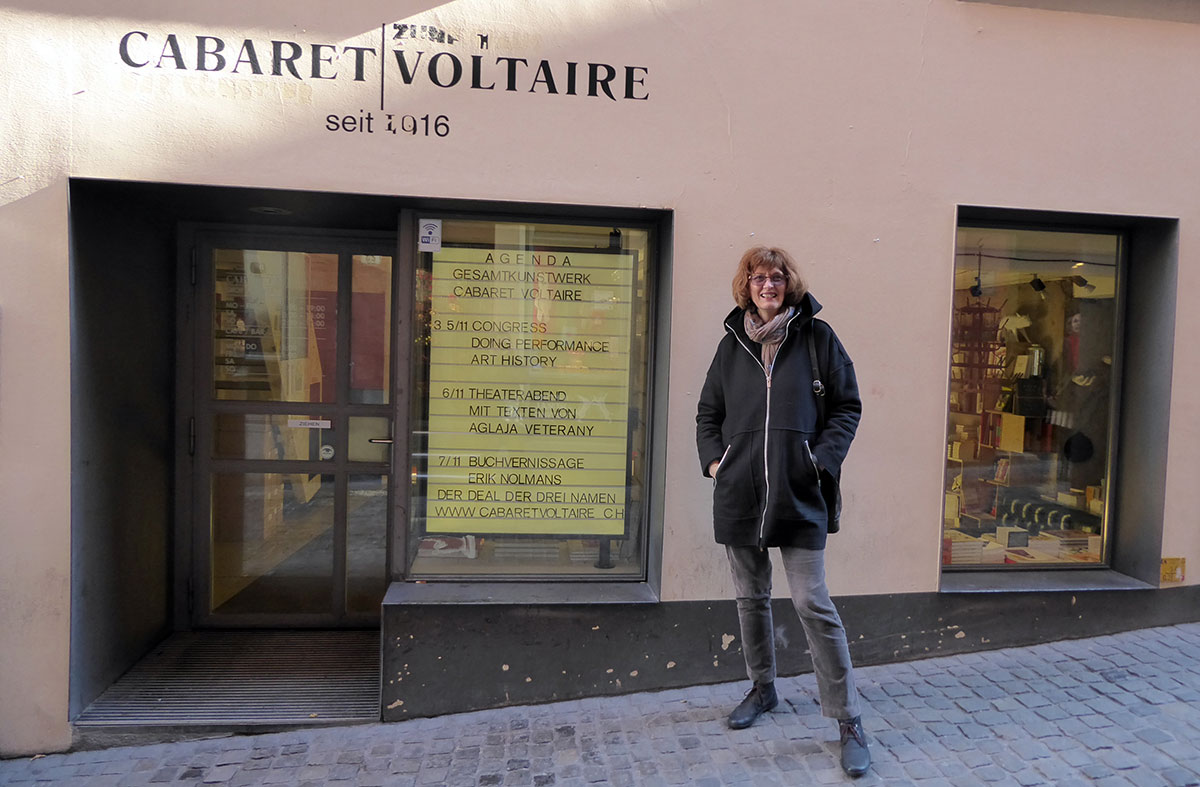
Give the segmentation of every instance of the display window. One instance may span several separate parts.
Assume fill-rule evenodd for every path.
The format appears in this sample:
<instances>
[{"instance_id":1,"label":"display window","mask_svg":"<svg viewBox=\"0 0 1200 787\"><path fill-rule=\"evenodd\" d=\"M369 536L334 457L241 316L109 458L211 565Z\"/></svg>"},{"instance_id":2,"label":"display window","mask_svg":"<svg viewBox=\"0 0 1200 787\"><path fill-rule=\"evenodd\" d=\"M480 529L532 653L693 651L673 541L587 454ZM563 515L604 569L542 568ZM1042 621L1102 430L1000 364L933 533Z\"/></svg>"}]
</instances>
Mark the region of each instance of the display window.
<instances>
[{"instance_id":1,"label":"display window","mask_svg":"<svg viewBox=\"0 0 1200 787\"><path fill-rule=\"evenodd\" d=\"M949 390L942 554L942 568L1025 568L1105 566L1112 540L1111 502L1119 376L1123 235L1112 233L960 226L957 232Z\"/></svg>"},{"instance_id":2,"label":"display window","mask_svg":"<svg viewBox=\"0 0 1200 787\"><path fill-rule=\"evenodd\" d=\"M406 546L409 577L645 579L645 518L649 388L651 232L645 228L529 221L421 218L416 225L421 234L415 285L415 322L411 518Z\"/></svg>"}]
</instances>

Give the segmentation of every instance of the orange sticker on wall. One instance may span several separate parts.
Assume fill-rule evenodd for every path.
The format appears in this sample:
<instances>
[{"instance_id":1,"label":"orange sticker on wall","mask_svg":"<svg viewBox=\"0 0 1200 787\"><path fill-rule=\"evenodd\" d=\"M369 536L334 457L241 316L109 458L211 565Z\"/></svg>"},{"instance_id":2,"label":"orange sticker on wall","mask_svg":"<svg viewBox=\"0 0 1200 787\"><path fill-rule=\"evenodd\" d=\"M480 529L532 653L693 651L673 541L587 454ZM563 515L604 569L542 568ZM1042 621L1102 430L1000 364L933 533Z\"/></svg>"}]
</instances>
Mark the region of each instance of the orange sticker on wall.
<instances>
[{"instance_id":1,"label":"orange sticker on wall","mask_svg":"<svg viewBox=\"0 0 1200 787\"><path fill-rule=\"evenodd\" d=\"M1163 558L1161 562L1161 582L1165 583L1174 582L1183 582L1185 575L1185 558Z\"/></svg>"}]
</instances>

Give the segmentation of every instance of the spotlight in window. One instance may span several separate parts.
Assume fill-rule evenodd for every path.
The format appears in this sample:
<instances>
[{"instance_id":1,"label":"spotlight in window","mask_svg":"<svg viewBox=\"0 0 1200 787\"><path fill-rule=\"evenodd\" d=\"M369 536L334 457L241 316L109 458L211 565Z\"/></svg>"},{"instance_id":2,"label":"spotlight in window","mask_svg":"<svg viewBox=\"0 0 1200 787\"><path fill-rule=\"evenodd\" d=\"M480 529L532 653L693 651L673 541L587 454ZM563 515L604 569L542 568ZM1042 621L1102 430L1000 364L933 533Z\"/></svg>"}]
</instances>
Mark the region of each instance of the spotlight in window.
<instances>
[{"instance_id":1,"label":"spotlight in window","mask_svg":"<svg viewBox=\"0 0 1200 787\"><path fill-rule=\"evenodd\" d=\"M1071 277L1073 284L1081 289L1086 293L1091 293L1095 291L1096 286L1088 282L1088 280L1082 276L1076 275Z\"/></svg>"},{"instance_id":2,"label":"spotlight in window","mask_svg":"<svg viewBox=\"0 0 1200 787\"><path fill-rule=\"evenodd\" d=\"M983 289L981 283L981 278L977 277L974 284L969 289L970 294L974 297L981 297L983 293Z\"/></svg>"},{"instance_id":3,"label":"spotlight in window","mask_svg":"<svg viewBox=\"0 0 1200 787\"><path fill-rule=\"evenodd\" d=\"M1044 281L1035 273L1030 283L1031 287L1044 301L1046 297L1045 293L1046 285Z\"/></svg>"},{"instance_id":4,"label":"spotlight in window","mask_svg":"<svg viewBox=\"0 0 1200 787\"><path fill-rule=\"evenodd\" d=\"M622 238L620 228L614 228L609 235L609 249L620 249L622 244Z\"/></svg>"}]
</instances>

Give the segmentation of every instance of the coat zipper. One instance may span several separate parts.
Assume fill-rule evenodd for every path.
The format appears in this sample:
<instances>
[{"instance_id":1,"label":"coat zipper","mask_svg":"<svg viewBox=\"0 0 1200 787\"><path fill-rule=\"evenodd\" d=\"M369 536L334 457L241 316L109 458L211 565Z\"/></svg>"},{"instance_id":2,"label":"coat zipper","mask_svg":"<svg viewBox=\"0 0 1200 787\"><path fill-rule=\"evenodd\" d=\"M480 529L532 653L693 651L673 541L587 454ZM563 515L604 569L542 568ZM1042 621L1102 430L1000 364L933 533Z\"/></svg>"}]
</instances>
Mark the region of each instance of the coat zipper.
<instances>
[{"instance_id":1,"label":"coat zipper","mask_svg":"<svg viewBox=\"0 0 1200 787\"><path fill-rule=\"evenodd\" d=\"M765 541L765 523L770 493L770 486L768 453L771 394L771 371L764 368L766 376L766 402L764 428L764 450L763 454L764 464L764 477L765 487L763 511L760 519L759 548L763 550Z\"/></svg>"},{"instance_id":2,"label":"coat zipper","mask_svg":"<svg viewBox=\"0 0 1200 787\"><path fill-rule=\"evenodd\" d=\"M822 485L819 466L817 462L808 440L804 440L804 447L810 463L813 468L816 479L818 490L820 490Z\"/></svg>"},{"instance_id":3,"label":"coat zipper","mask_svg":"<svg viewBox=\"0 0 1200 787\"><path fill-rule=\"evenodd\" d=\"M766 383L766 402L764 422L764 447L763 454L765 490L763 508L760 518L760 525L758 543L760 549L764 549L765 531L765 526L770 490L769 465L768 457L771 386L771 371L766 369L761 360L742 340L741 336L726 323L726 329L733 333L738 342L751 356L763 371ZM787 339L790 328L795 319L801 315L796 312L786 325L784 338L780 343L780 348Z\"/></svg>"}]
</instances>

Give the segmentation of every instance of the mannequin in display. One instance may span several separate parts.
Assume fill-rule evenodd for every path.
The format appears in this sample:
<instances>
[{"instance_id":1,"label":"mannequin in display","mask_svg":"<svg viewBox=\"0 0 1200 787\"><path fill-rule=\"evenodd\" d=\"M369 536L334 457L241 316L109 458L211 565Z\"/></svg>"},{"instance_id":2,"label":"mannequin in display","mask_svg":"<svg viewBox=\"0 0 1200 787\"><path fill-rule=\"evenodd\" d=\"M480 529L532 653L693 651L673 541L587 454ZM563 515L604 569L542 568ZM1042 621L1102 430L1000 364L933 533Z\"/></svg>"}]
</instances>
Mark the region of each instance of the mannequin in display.
<instances>
[{"instance_id":1,"label":"mannequin in display","mask_svg":"<svg viewBox=\"0 0 1200 787\"><path fill-rule=\"evenodd\" d=\"M1090 363L1081 356L1080 347L1085 323L1081 309L1071 309L1066 320L1059 379L1055 394L1049 397L1051 423L1056 427L1055 443L1066 470L1059 475L1060 486L1076 489L1099 483L1103 480L1106 449L1108 417L1107 408L1111 377L1112 356L1105 355Z\"/></svg>"}]
</instances>

